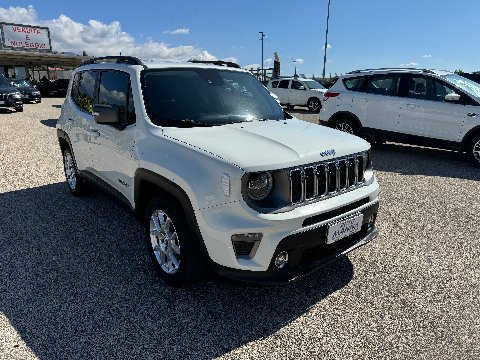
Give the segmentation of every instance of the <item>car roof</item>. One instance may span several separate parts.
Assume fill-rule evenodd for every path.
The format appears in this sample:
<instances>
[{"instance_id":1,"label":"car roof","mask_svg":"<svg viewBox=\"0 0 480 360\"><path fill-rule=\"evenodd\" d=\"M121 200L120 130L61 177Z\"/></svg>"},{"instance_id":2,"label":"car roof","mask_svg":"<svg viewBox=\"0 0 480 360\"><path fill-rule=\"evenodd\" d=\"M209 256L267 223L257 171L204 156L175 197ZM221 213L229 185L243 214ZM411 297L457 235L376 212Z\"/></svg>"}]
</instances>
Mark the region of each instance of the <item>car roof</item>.
<instances>
[{"instance_id":1,"label":"car roof","mask_svg":"<svg viewBox=\"0 0 480 360\"><path fill-rule=\"evenodd\" d=\"M355 70L347 73L342 76L345 77L354 77L360 75L388 74L393 74L391 73L400 74L427 74L440 76L449 74L453 73L445 70L424 69L418 68L378 68L376 69L371 69Z\"/></svg>"},{"instance_id":2,"label":"car roof","mask_svg":"<svg viewBox=\"0 0 480 360\"><path fill-rule=\"evenodd\" d=\"M214 68L218 69L235 71L247 73L250 71L241 68L236 64L231 62L217 61L198 61L194 60L187 62L183 62L167 61L163 62L151 61L143 61L137 58L128 56L107 56L105 57L93 58L82 63L77 69L81 70L84 69L113 69L142 67L144 69L184 68L197 68L210 69Z\"/></svg>"}]
</instances>

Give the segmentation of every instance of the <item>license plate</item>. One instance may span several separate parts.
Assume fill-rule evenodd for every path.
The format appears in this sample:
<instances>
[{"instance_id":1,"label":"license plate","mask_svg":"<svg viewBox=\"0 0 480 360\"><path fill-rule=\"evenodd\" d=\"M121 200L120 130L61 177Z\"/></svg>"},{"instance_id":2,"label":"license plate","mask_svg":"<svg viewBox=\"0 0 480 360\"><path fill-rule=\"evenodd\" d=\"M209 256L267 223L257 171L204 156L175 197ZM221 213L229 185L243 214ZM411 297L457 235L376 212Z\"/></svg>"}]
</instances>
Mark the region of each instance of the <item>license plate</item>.
<instances>
[{"instance_id":1,"label":"license plate","mask_svg":"<svg viewBox=\"0 0 480 360\"><path fill-rule=\"evenodd\" d=\"M348 236L360 231L362 226L363 218L363 214L358 214L358 215L337 221L328 225L327 238L326 244L331 244Z\"/></svg>"}]
</instances>

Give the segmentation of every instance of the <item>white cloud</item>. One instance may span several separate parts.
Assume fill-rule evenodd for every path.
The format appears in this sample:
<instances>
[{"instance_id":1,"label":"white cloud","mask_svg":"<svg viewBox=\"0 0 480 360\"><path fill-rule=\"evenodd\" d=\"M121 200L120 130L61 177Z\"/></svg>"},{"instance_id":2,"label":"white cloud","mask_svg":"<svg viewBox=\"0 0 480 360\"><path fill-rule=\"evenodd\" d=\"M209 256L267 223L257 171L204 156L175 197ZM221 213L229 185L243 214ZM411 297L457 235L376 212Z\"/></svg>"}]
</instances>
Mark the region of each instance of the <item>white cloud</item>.
<instances>
[{"instance_id":1,"label":"white cloud","mask_svg":"<svg viewBox=\"0 0 480 360\"><path fill-rule=\"evenodd\" d=\"M229 62L237 63L238 61L238 59L234 57L229 57L222 59L222 61Z\"/></svg>"},{"instance_id":2,"label":"white cloud","mask_svg":"<svg viewBox=\"0 0 480 360\"><path fill-rule=\"evenodd\" d=\"M292 62L295 62L297 64L303 64L304 62L304 60L300 58L296 58L292 60L294 61Z\"/></svg>"},{"instance_id":3,"label":"white cloud","mask_svg":"<svg viewBox=\"0 0 480 360\"><path fill-rule=\"evenodd\" d=\"M273 64L273 59L269 58L269 59L264 60L264 65L269 65Z\"/></svg>"},{"instance_id":4,"label":"white cloud","mask_svg":"<svg viewBox=\"0 0 480 360\"><path fill-rule=\"evenodd\" d=\"M401 67L412 66L417 66L420 64L416 62L409 62L411 63L401 64L400 65Z\"/></svg>"},{"instance_id":5,"label":"white cloud","mask_svg":"<svg viewBox=\"0 0 480 360\"><path fill-rule=\"evenodd\" d=\"M432 58L432 55L428 54L424 55L423 54L422 58Z\"/></svg>"},{"instance_id":6,"label":"white cloud","mask_svg":"<svg viewBox=\"0 0 480 360\"><path fill-rule=\"evenodd\" d=\"M180 29L172 30L174 31L168 30L163 31L164 34L177 35L185 35L189 34L190 30L187 28L178 28Z\"/></svg>"},{"instance_id":7,"label":"white cloud","mask_svg":"<svg viewBox=\"0 0 480 360\"><path fill-rule=\"evenodd\" d=\"M84 51L93 56L114 55L118 54L135 56L142 59L148 59L162 61L186 61L190 59L207 60L216 60L215 56L197 46L187 45L172 47L166 43L149 40L145 42L137 42L134 37L121 29L121 24L117 21L106 24L96 20L91 20L86 24L77 22L62 13L58 18L49 20L39 20L33 5L26 8L18 7L0 8L0 21L49 27L51 36L53 50L61 52L72 52L80 54Z\"/></svg>"},{"instance_id":8,"label":"white cloud","mask_svg":"<svg viewBox=\"0 0 480 360\"><path fill-rule=\"evenodd\" d=\"M261 68L260 64L249 64L251 65L247 65L241 66L241 67L248 70L253 69L257 69Z\"/></svg>"},{"instance_id":9,"label":"white cloud","mask_svg":"<svg viewBox=\"0 0 480 360\"><path fill-rule=\"evenodd\" d=\"M332 45L331 44L327 44L327 49L331 49L332 47ZM324 50L325 49L325 45L323 45L321 49Z\"/></svg>"}]
</instances>

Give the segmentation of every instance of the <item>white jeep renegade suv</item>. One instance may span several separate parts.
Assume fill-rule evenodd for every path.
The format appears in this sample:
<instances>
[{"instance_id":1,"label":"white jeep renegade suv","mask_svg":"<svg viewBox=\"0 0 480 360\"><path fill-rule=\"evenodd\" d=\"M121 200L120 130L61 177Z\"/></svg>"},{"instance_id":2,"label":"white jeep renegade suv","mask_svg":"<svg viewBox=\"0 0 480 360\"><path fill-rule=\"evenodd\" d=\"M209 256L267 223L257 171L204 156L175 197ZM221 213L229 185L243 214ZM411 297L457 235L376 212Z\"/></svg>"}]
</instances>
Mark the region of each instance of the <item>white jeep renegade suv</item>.
<instances>
[{"instance_id":1,"label":"white jeep renegade suv","mask_svg":"<svg viewBox=\"0 0 480 360\"><path fill-rule=\"evenodd\" d=\"M473 164L480 166L480 85L463 77L450 72L416 69L376 69L372 70L358 70L340 77L324 96L324 104L320 114L320 124L327 125L352 134L385 140L454 149L466 152Z\"/></svg>"},{"instance_id":2,"label":"white jeep renegade suv","mask_svg":"<svg viewBox=\"0 0 480 360\"><path fill-rule=\"evenodd\" d=\"M379 187L371 167L370 146L366 141L345 133L288 117L262 84L248 72L237 68L195 63L145 64L133 57L107 57L90 60L74 71L57 126L57 130L68 187L72 195L79 196L87 183L98 184L125 202L146 225L146 237L154 264L163 280L176 287L195 281L207 266L226 277L252 282L280 282L292 280L372 240L377 234L374 224L378 208Z\"/></svg>"}]
</instances>

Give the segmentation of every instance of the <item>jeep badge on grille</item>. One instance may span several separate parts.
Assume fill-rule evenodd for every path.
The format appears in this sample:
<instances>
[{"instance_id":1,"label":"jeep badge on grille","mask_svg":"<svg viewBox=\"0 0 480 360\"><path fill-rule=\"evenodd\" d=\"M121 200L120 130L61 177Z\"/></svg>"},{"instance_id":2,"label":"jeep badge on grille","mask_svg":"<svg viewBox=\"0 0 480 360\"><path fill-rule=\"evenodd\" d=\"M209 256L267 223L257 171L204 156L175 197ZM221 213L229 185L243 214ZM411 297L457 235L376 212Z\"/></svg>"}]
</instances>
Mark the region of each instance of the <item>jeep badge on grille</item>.
<instances>
[{"instance_id":1,"label":"jeep badge on grille","mask_svg":"<svg viewBox=\"0 0 480 360\"><path fill-rule=\"evenodd\" d=\"M328 156L335 155L335 153L336 153L334 149L328 149L330 150L326 150L322 152L320 152L320 155L323 157Z\"/></svg>"}]
</instances>

